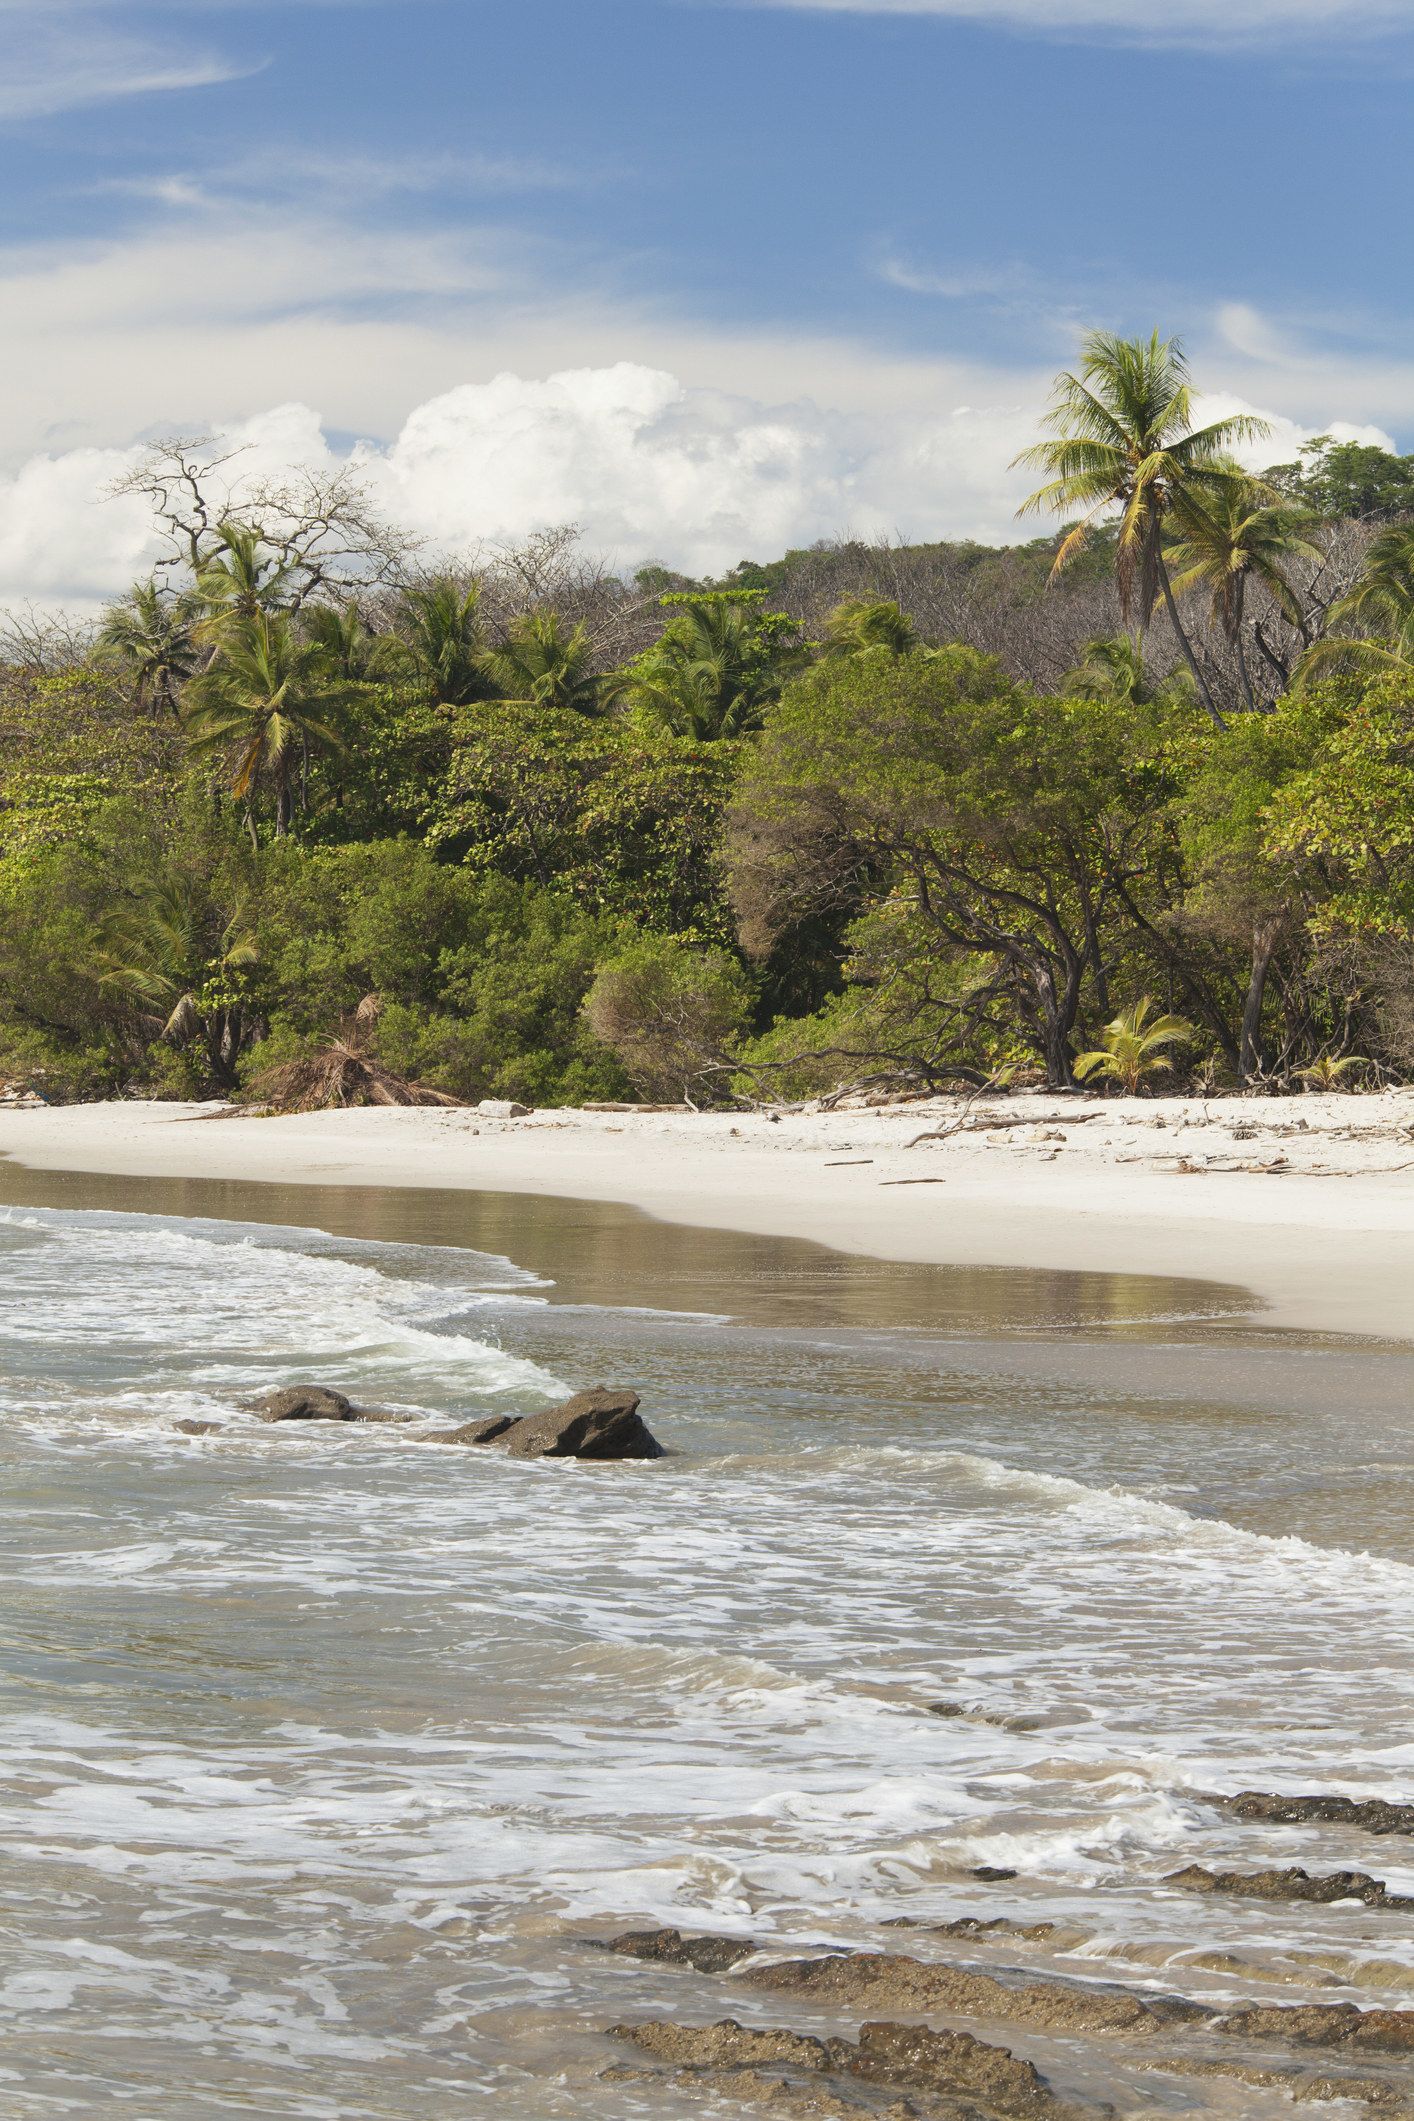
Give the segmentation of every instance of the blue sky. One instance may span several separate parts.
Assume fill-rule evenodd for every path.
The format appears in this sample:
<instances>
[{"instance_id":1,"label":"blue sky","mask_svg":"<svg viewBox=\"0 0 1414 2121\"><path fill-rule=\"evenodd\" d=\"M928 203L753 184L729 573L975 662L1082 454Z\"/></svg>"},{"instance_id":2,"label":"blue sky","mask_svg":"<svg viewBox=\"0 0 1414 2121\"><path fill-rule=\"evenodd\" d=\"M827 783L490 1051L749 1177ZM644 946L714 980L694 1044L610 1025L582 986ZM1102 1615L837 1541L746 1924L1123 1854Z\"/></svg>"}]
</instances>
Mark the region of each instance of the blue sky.
<instances>
[{"instance_id":1,"label":"blue sky","mask_svg":"<svg viewBox=\"0 0 1414 2121\"><path fill-rule=\"evenodd\" d=\"M1338 421L1414 446L1406 160L1414 34L1406 0L1195 0L1179 11L1131 0L899 0L896 6L641 0L301 0L136 6L0 0L0 291L8 318L0 461L37 495L80 483L78 452L120 452L154 431L239 425L269 448L272 408L308 406L304 448L405 447L398 491L444 539L514 532L555 501L589 518L625 463L624 506L602 511L611 542L667 550L674 519L629 490L653 476L730 542L855 526L1004 535L1017 492L1005 469L1085 327L1182 331L1204 388L1274 415L1280 443ZM34 539L17 488L0 495L0 592ZM476 473L486 521L435 497L438 450L446 489ZM539 396L529 386L565 370L620 379ZM568 426L575 438L559 486L539 474ZM468 398L502 372L524 379L528 394ZM734 466L744 491L735 516L723 495ZM713 458L711 490L686 474ZM422 436L414 478L405 423Z\"/></svg>"}]
</instances>

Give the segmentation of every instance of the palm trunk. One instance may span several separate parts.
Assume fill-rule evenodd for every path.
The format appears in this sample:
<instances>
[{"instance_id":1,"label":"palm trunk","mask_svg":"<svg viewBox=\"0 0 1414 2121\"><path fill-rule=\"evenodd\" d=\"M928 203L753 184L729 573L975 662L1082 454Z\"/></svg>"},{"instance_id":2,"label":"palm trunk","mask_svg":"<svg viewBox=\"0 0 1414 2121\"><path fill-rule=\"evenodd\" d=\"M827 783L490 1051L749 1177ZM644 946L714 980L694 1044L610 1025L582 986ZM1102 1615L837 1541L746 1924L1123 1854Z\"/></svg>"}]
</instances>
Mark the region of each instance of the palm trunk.
<instances>
[{"instance_id":1,"label":"palm trunk","mask_svg":"<svg viewBox=\"0 0 1414 2121\"><path fill-rule=\"evenodd\" d=\"M1239 573L1236 582L1234 598L1233 629L1230 637L1235 650L1240 683L1248 711L1255 713L1257 709L1246 660L1242 631L1245 603L1245 577Z\"/></svg>"},{"instance_id":2,"label":"palm trunk","mask_svg":"<svg viewBox=\"0 0 1414 2121\"><path fill-rule=\"evenodd\" d=\"M1266 979L1280 930L1281 916L1275 915L1254 923L1252 965L1241 1030L1239 1065L1241 1078L1245 1082L1261 1071L1260 1031Z\"/></svg>"},{"instance_id":3,"label":"palm trunk","mask_svg":"<svg viewBox=\"0 0 1414 2121\"><path fill-rule=\"evenodd\" d=\"M1234 642L1240 682L1249 712L1254 713L1258 711L1250 680L1240 627Z\"/></svg>"},{"instance_id":4,"label":"palm trunk","mask_svg":"<svg viewBox=\"0 0 1414 2121\"><path fill-rule=\"evenodd\" d=\"M1214 704L1185 631L1179 618L1166 565L1161 552L1155 555L1160 584L1171 623L1203 705L1214 725L1220 731L1225 730L1226 724Z\"/></svg>"}]
</instances>

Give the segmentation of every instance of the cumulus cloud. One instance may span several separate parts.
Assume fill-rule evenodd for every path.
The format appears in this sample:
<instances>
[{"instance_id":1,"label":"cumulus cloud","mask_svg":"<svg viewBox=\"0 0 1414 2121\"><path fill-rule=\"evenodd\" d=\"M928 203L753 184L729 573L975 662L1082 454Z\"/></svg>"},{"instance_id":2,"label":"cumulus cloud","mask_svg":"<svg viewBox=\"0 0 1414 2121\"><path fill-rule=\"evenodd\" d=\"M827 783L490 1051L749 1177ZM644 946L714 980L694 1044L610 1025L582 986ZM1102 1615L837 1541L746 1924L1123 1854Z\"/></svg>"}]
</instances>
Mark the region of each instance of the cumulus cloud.
<instances>
[{"instance_id":1,"label":"cumulus cloud","mask_svg":"<svg viewBox=\"0 0 1414 2121\"><path fill-rule=\"evenodd\" d=\"M930 415L841 413L801 401L772 406L685 385L667 371L627 361L530 378L508 373L441 393L416 408L388 447L362 444L345 455L333 448L314 409L292 401L223 430L251 475L272 475L296 465L329 471L349 461L364 475L391 517L427 538L433 550L454 554L555 523L577 522L592 547L628 568L652 557L699 575L848 531L861 535L1025 537L1012 515L1029 482L1006 466L1035 433L1041 401L956 407ZM0 606L25 601L93 610L149 566L156 548L139 504L102 500L102 491L138 452L84 448L32 459L0 485ZM1277 419L1271 440L1251 452L1258 463L1291 456L1309 428ZM1252 408L1239 399L1214 396L1200 407L1205 419ZM1390 445L1380 429L1333 423L1333 432Z\"/></svg>"},{"instance_id":2,"label":"cumulus cloud","mask_svg":"<svg viewBox=\"0 0 1414 2121\"><path fill-rule=\"evenodd\" d=\"M1181 9L1155 7L1154 0L742 0L742 4L787 7L817 12L910 15L947 17L1061 35L1107 34L1127 42L1166 45L1225 45L1268 42L1298 36L1329 38L1355 34L1371 36L1409 28L1408 0L1187 0Z\"/></svg>"}]
</instances>

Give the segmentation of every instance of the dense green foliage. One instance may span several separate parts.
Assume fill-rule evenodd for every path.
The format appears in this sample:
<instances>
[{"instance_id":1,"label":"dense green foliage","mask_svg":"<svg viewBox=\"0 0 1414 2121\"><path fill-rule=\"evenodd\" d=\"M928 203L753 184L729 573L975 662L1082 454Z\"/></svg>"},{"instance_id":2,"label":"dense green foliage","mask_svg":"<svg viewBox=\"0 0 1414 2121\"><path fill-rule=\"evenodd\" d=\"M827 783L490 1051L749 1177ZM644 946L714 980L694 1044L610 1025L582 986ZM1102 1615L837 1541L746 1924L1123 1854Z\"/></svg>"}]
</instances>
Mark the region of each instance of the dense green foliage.
<instances>
[{"instance_id":1,"label":"dense green foliage","mask_svg":"<svg viewBox=\"0 0 1414 2121\"><path fill-rule=\"evenodd\" d=\"M1409 460L1328 441L1258 479L1227 456L1234 423L1192 431L1181 348L1096 337L1058 390L1039 504L1109 512L1026 547L827 548L696 585L658 568L627 585L599 572L554 575L564 539L543 538L489 584L458 573L334 584L317 549L235 517L192 533L183 572L116 605L88 649L0 667L0 1066L58 1095L243 1093L271 1065L343 1038L397 1076L470 1098L799 1096L857 1078L922 1084L1033 1072L1059 1088L1083 1071L1135 1084L1169 1068L1211 1081L1341 1081L1344 1066L1414 1069L1414 553Z\"/></svg>"}]
</instances>

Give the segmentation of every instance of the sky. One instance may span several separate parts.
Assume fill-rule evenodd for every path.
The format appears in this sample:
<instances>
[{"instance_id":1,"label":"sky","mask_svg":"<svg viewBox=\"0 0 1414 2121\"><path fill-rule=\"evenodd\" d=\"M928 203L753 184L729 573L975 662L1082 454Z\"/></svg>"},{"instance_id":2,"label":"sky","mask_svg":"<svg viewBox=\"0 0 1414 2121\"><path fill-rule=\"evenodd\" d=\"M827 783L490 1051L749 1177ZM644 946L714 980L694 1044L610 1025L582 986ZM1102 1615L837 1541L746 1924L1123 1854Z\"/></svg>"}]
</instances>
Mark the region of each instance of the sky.
<instances>
[{"instance_id":1,"label":"sky","mask_svg":"<svg viewBox=\"0 0 1414 2121\"><path fill-rule=\"evenodd\" d=\"M1290 458L1303 435L1332 431L1414 449L1414 341L1406 167L1414 54L1410 0L574 0L0 0L0 602L95 608L150 564L148 528L135 506L96 498L154 436L219 432L247 445L251 468L355 461L389 511L449 555L568 520L622 567L654 558L701 573L837 534L1014 539L1027 479L1008 464L1037 433L1050 385L1091 328L1182 335L1207 413L1251 408L1274 422L1265 461Z\"/></svg>"}]
</instances>

